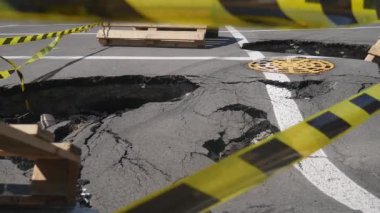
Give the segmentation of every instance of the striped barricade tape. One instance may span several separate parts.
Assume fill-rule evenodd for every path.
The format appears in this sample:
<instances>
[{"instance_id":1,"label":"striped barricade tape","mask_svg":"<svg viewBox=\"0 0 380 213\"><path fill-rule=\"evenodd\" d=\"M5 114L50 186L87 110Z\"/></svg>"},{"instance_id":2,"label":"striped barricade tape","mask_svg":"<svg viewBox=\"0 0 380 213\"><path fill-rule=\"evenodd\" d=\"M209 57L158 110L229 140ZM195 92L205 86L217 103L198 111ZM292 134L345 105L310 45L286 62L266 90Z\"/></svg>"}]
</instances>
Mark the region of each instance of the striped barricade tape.
<instances>
[{"instance_id":1,"label":"striped barricade tape","mask_svg":"<svg viewBox=\"0 0 380 213\"><path fill-rule=\"evenodd\" d=\"M15 0L0 0L0 19L18 18L23 19L22 15L28 15L27 18L35 18L57 20L76 20L74 17L90 20L97 18L112 20L141 21L149 21L173 23L204 24L212 26L231 25L243 25L247 26L258 25L290 27L333 27L339 25L361 24L372 23L379 20L380 0L341 0L337 1L321 0L273 0L269 1L251 0L194 0L190 1L184 0L114 0L110 1L104 0L73 0L69 1L49 0L37 0L33 1Z\"/></svg>"},{"instance_id":2,"label":"striped barricade tape","mask_svg":"<svg viewBox=\"0 0 380 213\"><path fill-rule=\"evenodd\" d=\"M258 143L245 148L213 165L193 175L187 177L176 182L172 185L164 189L154 193L134 203L130 206L119 210L118 213L129 212L137 213L160 212L204 212L217 205L227 201L247 191L251 188L257 186L269 177L280 170L302 160L323 147L329 144L334 140L357 127L379 112L380 106L380 83L325 110L318 113L285 131L276 134Z\"/></svg>"},{"instance_id":3,"label":"striped barricade tape","mask_svg":"<svg viewBox=\"0 0 380 213\"><path fill-rule=\"evenodd\" d=\"M4 70L0 71L0 80L8 79L12 74L16 72L20 80L21 91L24 96L25 102L25 107L28 112L30 109L29 102L26 96L25 91L25 80L21 71L21 69L27 65L31 64L38 60L42 58L53 50L57 45L60 41L63 36L68 35L72 33L76 33L88 31L99 24L97 23L91 24L83 26L61 31L40 34L25 36L20 36L4 38L0 38L0 46L8 45L12 45L24 43L46 39L55 38L54 40L45 47L36 53L29 59L23 64L18 66L12 61L1 56L0 57L2 59L10 65L13 69Z\"/></svg>"},{"instance_id":4,"label":"striped barricade tape","mask_svg":"<svg viewBox=\"0 0 380 213\"><path fill-rule=\"evenodd\" d=\"M97 23L95 24L91 24L74 28L69 29L61 31L52 32L37 34L24 36L6 37L0 38L0 46L11 45L13 45L25 43L42 40L60 37L74 33L78 33L87 31L92 28L98 25Z\"/></svg>"},{"instance_id":5,"label":"striped barricade tape","mask_svg":"<svg viewBox=\"0 0 380 213\"><path fill-rule=\"evenodd\" d=\"M42 58L46 55L53 50L53 49L60 41L63 36L68 35L74 33L78 33L87 31L100 24L97 23L91 24L66 30L54 32L39 34L24 36L8 37L4 38L0 38L0 46L9 45L13 45L46 39L55 38L51 43L36 53L22 65L18 66L10 60L6 60L12 67L12 69L0 71L0 80L10 77L15 71L20 70L25 66L30 64Z\"/></svg>"}]
</instances>

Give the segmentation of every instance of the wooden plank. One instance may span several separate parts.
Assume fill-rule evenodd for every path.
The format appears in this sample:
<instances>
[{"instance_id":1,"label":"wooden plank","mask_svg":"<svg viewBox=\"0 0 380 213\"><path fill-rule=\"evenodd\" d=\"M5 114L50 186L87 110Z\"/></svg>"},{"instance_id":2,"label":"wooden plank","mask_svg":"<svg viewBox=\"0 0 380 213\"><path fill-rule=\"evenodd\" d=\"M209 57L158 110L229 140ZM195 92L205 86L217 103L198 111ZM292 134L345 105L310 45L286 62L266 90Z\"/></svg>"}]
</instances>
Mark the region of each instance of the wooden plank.
<instances>
[{"instance_id":1,"label":"wooden plank","mask_svg":"<svg viewBox=\"0 0 380 213\"><path fill-rule=\"evenodd\" d=\"M32 181L32 195L55 195L66 196L68 187L67 186L67 182L69 178L68 168L70 163L68 160L56 159L46 159L42 160L36 160L33 170Z\"/></svg>"},{"instance_id":2,"label":"wooden plank","mask_svg":"<svg viewBox=\"0 0 380 213\"><path fill-rule=\"evenodd\" d=\"M376 56L369 54L368 54L365 59L365 61L373 62L372 61L374 60Z\"/></svg>"},{"instance_id":3,"label":"wooden plank","mask_svg":"<svg viewBox=\"0 0 380 213\"><path fill-rule=\"evenodd\" d=\"M78 161L78 155L62 149L49 143L39 138L31 136L8 125L4 123L0 122L0 149L8 153L13 153L19 156L34 156L42 158L64 158L73 161Z\"/></svg>"},{"instance_id":4,"label":"wooden plank","mask_svg":"<svg viewBox=\"0 0 380 213\"><path fill-rule=\"evenodd\" d=\"M55 138L55 135L52 133L48 131L42 129L36 124L10 124L10 126L23 132L30 135L35 136L39 138L48 142L53 142Z\"/></svg>"},{"instance_id":5,"label":"wooden plank","mask_svg":"<svg viewBox=\"0 0 380 213\"><path fill-rule=\"evenodd\" d=\"M375 43L376 44L372 46L368 52L370 54L376 56L380 56L380 40L379 40Z\"/></svg>"},{"instance_id":6,"label":"wooden plank","mask_svg":"<svg viewBox=\"0 0 380 213\"><path fill-rule=\"evenodd\" d=\"M204 40L204 36L205 32L197 32L175 31L157 31L151 32L153 31L125 30L110 30L105 34L104 34L101 29L97 34L97 38L118 39L133 39L156 40L174 40L172 41L189 40L200 41Z\"/></svg>"},{"instance_id":7,"label":"wooden plank","mask_svg":"<svg viewBox=\"0 0 380 213\"><path fill-rule=\"evenodd\" d=\"M80 162L74 162L62 159L46 159L40 160L40 159L35 161L35 165L33 170L32 181L32 195L38 195L61 196L65 196L68 204L75 204L77 188L77 178L79 177L80 167ZM73 145L68 143L63 144L55 144L64 150L73 152Z\"/></svg>"},{"instance_id":8,"label":"wooden plank","mask_svg":"<svg viewBox=\"0 0 380 213\"><path fill-rule=\"evenodd\" d=\"M75 161L76 162L80 162L81 149L69 143L52 143L52 145L57 147L58 148L57 152L64 152L68 151L76 155L77 157ZM58 156L54 156L34 155L22 155L22 158L23 157L31 160L40 159L57 159L62 158ZM20 154L17 154L9 152L2 150L0 150L0 156L7 157L14 157L21 156Z\"/></svg>"},{"instance_id":9,"label":"wooden plank","mask_svg":"<svg viewBox=\"0 0 380 213\"><path fill-rule=\"evenodd\" d=\"M5 157L21 157L26 159L33 160L40 158L41 156L46 158L47 159L57 159L57 157L51 156L35 155L28 155L26 154L22 155L9 152L3 151L5 150L0 150L0 156Z\"/></svg>"},{"instance_id":10,"label":"wooden plank","mask_svg":"<svg viewBox=\"0 0 380 213\"><path fill-rule=\"evenodd\" d=\"M204 45L205 46L203 41L196 42L192 41L184 41L186 40L178 41L172 41L144 40L136 40L116 39L99 39L99 41L102 45L107 46L131 46L142 47L140 46L149 47L170 47L191 48L204 48Z\"/></svg>"}]
</instances>

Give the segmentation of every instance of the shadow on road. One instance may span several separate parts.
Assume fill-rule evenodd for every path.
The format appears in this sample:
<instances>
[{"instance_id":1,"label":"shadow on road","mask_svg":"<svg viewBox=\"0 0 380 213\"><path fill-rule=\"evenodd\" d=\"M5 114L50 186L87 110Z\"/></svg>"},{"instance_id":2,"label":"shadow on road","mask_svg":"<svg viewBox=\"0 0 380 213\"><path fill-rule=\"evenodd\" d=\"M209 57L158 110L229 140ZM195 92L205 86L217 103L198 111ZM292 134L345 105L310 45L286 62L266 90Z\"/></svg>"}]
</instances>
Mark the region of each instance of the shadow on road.
<instances>
[{"instance_id":1,"label":"shadow on road","mask_svg":"<svg viewBox=\"0 0 380 213\"><path fill-rule=\"evenodd\" d=\"M40 82L43 81L47 80L51 78L61 71L65 68L74 64L86 58L87 57L95 55L108 49L112 47L107 47L87 55L75 60L69 62L63 66L52 71L46 74L39 77L31 82L32 83Z\"/></svg>"},{"instance_id":2,"label":"shadow on road","mask_svg":"<svg viewBox=\"0 0 380 213\"><path fill-rule=\"evenodd\" d=\"M219 37L215 38L206 38L205 43L205 45L206 49L219 48L217 47L227 46L235 43L238 41L235 38L231 37Z\"/></svg>"}]
</instances>

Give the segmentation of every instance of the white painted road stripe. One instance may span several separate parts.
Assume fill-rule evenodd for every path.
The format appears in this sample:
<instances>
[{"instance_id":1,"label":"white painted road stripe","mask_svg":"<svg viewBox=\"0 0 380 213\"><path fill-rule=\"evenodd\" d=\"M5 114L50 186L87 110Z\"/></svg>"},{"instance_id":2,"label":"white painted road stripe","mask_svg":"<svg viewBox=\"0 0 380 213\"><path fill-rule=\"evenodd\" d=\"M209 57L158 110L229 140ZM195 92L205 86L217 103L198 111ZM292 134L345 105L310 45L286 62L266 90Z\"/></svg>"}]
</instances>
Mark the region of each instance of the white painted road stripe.
<instances>
[{"instance_id":1,"label":"white painted road stripe","mask_svg":"<svg viewBox=\"0 0 380 213\"><path fill-rule=\"evenodd\" d=\"M98 60L211 60L234 61L251 61L254 59L251 57L231 57L209 56L165 56L161 57L153 56L46 56L40 60ZM23 60L30 59L32 56L2 56L5 58L12 60ZM309 56L298 55L288 56L291 57L296 57L319 58L329 58L331 57Z\"/></svg>"},{"instance_id":2,"label":"white painted road stripe","mask_svg":"<svg viewBox=\"0 0 380 213\"><path fill-rule=\"evenodd\" d=\"M306 178L320 190L327 195L354 210L359 210L368 213L376 213L380 212L380 200L375 196L358 185L343 173L332 163L328 159L322 149L311 156L318 156L318 158L309 158L303 161L302 162L302 169L299 165L295 166ZM273 106L274 112L280 129L284 130L304 120L304 119L295 101L291 99L291 91L284 88L274 87L276 86L268 85L266 87ZM264 73L265 77L270 80L285 82L290 82L290 79L286 75L271 73ZM227 28L232 35L237 39L240 46L249 41L241 34L241 33L231 26L227 26ZM266 57L261 53L256 51L251 51L245 50L252 60L255 60Z\"/></svg>"},{"instance_id":3,"label":"white painted road stripe","mask_svg":"<svg viewBox=\"0 0 380 213\"><path fill-rule=\"evenodd\" d=\"M215 60L238 61L249 61L252 59L249 57L229 57L207 56L187 56L189 57L183 56L170 56L166 57L146 56L46 56L40 60L97 60ZM32 57L30 56L2 56L5 58L12 60L20 60L29 59Z\"/></svg>"},{"instance_id":4,"label":"white painted road stripe","mask_svg":"<svg viewBox=\"0 0 380 213\"><path fill-rule=\"evenodd\" d=\"M0 26L0 28L4 28L16 26L17 25L4 25Z\"/></svg>"}]
</instances>

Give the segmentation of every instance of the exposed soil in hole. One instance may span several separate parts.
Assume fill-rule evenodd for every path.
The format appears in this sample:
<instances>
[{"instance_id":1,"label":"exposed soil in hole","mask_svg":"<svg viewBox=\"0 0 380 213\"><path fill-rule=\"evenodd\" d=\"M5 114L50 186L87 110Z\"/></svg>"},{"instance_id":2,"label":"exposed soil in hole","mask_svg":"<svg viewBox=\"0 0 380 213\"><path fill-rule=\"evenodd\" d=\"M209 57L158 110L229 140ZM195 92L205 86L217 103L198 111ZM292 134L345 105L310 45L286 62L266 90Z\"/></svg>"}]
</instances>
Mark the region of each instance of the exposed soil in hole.
<instances>
[{"instance_id":1,"label":"exposed soil in hole","mask_svg":"<svg viewBox=\"0 0 380 213\"><path fill-rule=\"evenodd\" d=\"M370 45L354 44L330 43L319 42L311 41L289 40L270 40L266 41L262 41L244 44L243 49L259 51L276 52L283 53L308 55L346 58L359 59L363 60L367 55Z\"/></svg>"},{"instance_id":2,"label":"exposed soil in hole","mask_svg":"<svg viewBox=\"0 0 380 213\"><path fill-rule=\"evenodd\" d=\"M57 120L66 120L69 116L77 114L88 115L111 114L128 109L134 109L149 102L163 102L172 100L181 97L187 93L194 91L198 86L182 76L166 76L156 77L134 76L123 76L121 77L102 77L80 78L65 80L53 80L44 82L27 84L28 99L30 104L32 113L20 121L23 123L36 123L39 119L39 115L45 113L53 114ZM0 88L0 120L8 122L16 122L16 117L25 113L24 99L18 86L11 88Z\"/></svg>"}]
</instances>

